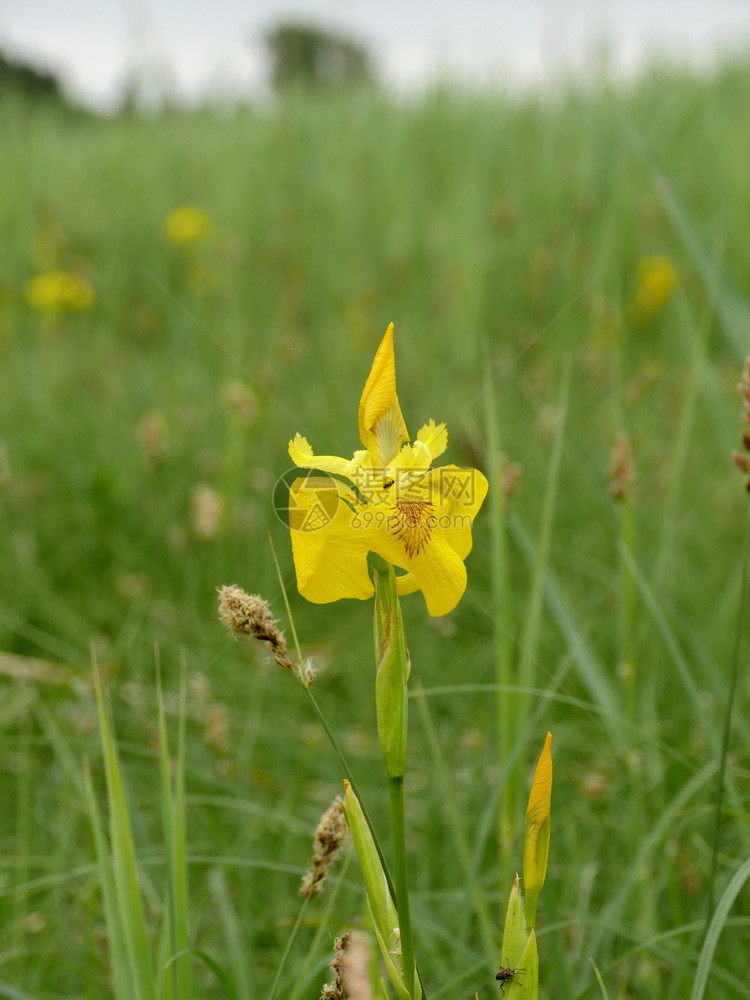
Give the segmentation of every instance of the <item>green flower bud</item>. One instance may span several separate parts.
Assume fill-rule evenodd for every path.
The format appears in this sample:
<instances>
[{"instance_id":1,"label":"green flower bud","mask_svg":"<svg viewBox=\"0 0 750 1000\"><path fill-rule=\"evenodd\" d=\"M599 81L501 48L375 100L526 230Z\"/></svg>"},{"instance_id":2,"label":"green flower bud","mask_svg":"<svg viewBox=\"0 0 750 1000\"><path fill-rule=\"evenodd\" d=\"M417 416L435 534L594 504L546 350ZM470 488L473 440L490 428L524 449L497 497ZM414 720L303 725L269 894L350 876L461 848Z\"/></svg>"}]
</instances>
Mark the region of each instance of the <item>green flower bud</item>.
<instances>
[{"instance_id":1,"label":"green flower bud","mask_svg":"<svg viewBox=\"0 0 750 1000\"><path fill-rule=\"evenodd\" d=\"M422 992L415 974L416 994L413 998L405 985L401 955L398 915L372 834L359 802L349 782L344 780L345 795L344 806L348 826L361 868L367 898L375 933L390 980L400 1000L420 1000Z\"/></svg>"},{"instance_id":2,"label":"green flower bud","mask_svg":"<svg viewBox=\"0 0 750 1000\"><path fill-rule=\"evenodd\" d=\"M400 605L397 596L394 566L379 559L375 587L374 618L376 672L376 709L378 734L388 778L403 778L406 766L407 722L408 718L407 685L409 666Z\"/></svg>"}]
</instances>

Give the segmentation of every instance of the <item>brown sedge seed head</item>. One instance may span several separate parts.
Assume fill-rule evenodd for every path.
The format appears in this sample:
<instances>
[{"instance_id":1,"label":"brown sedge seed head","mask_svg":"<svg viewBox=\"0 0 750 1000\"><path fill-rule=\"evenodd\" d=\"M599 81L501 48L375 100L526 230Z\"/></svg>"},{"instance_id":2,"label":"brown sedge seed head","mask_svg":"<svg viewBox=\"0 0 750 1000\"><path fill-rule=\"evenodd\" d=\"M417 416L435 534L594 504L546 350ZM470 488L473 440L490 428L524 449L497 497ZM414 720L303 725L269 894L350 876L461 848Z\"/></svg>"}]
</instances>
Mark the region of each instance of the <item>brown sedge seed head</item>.
<instances>
[{"instance_id":1,"label":"brown sedge seed head","mask_svg":"<svg viewBox=\"0 0 750 1000\"><path fill-rule=\"evenodd\" d=\"M270 605L260 596L247 593L237 585L228 585L219 589L219 619L232 635L248 637L267 644L271 655L275 662L285 669L293 669L293 665L287 654L287 645L284 637L271 613Z\"/></svg>"},{"instance_id":2,"label":"brown sedge seed head","mask_svg":"<svg viewBox=\"0 0 750 1000\"><path fill-rule=\"evenodd\" d=\"M341 799L337 797L321 818L316 830L311 870L304 876L299 892L310 901L320 892L327 873L348 837L348 828Z\"/></svg>"}]
</instances>

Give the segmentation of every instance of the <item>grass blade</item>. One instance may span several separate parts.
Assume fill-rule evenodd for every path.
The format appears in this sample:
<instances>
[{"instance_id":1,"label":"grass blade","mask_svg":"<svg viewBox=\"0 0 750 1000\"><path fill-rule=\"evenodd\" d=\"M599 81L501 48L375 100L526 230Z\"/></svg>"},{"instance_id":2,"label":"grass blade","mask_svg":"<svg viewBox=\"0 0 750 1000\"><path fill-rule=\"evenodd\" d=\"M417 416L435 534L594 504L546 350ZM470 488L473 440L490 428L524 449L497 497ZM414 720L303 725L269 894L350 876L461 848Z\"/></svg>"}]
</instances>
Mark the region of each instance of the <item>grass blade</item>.
<instances>
[{"instance_id":1,"label":"grass blade","mask_svg":"<svg viewBox=\"0 0 750 1000\"><path fill-rule=\"evenodd\" d=\"M633 127L626 125L629 138L649 172L655 189L667 216L689 254L709 294L716 299L716 311L726 339L740 360L744 360L748 349L747 331L750 326L750 306L727 273L709 251L686 207L660 164L654 151Z\"/></svg>"},{"instance_id":2,"label":"grass blade","mask_svg":"<svg viewBox=\"0 0 750 1000\"><path fill-rule=\"evenodd\" d=\"M593 700L600 709L604 718L610 720L610 733L612 741L617 749L623 749L622 727L615 723L619 716L619 703L607 672L588 642L575 618L557 578L551 571L547 570L544 575L545 599L567 642L573 658ZM512 532L521 552L529 563L533 565L534 547L528 532L516 514L510 520Z\"/></svg>"},{"instance_id":3,"label":"grass blade","mask_svg":"<svg viewBox=\"0 0 750 1000\"><path fill-rule=\"evenodd\" d=\"M116 742L108 720L99 676L95 670L95 684L101 743L103 751L108 800L111 844L111 856L115 902L122 930L129 971L129 988L131 1000L157 1000L144 911L139 889L137 865L129 811ZM129 995L123 992L123 1000Z\"/></svg>"},{"instance_id":4,"label":"grass blade","mask_svg":"<svg viewBox=\"0 0 750 1000\"><path fill-rule=\"evenodd\" d=\"M721 932L736 898L745 883L750 877L750 860L747 860L735 874L727 886L714 913L706 935L696 968L690 1000L703 1000L714 955Z\"/></svg>"},{"instance_id":5,"label":"grass blade","mask_svg":"<svg viewBox=\"0 0 750 1000\"><path fill-rule=\"evenodd\" d=\"M97 803L88 762L86 762L84 771L85 789L94 841L104 906L104 911L115 996L118 1000L126 1000L129 992L130 972L127 945L118 904L110 854Z\"/></svg>"},{"instance_id":6,"label":"grass blade","mask_svg":"<svg viewBox=\"0 0 750 1000\"><path fill-rule=\"evenodd\" d=\"M160 673L157 668L157 695L160 756L162 817L166 863L165 916L164 942L168 945L169 953L159 972L168 974L160 985L160 993L167 1000L189 1000L192 994L191 969L190 962L177 960L175 956L189 953L188 916L188 885L186 857L184 771L185 737L185 707L186 687L183 663L179 700L179 721L178 750L173 773L170 755L162 686Z\"/></svg>"}]
</instances>

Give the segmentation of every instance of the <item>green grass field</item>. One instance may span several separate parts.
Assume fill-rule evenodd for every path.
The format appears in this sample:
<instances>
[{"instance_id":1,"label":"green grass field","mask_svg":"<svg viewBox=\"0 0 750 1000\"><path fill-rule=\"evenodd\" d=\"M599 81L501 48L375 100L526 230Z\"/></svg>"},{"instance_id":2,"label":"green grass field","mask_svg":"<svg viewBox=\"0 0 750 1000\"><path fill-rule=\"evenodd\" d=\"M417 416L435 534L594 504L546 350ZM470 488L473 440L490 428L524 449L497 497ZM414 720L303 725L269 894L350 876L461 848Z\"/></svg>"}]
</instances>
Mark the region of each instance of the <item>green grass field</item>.
<instances>
[{"instance_id":1,"label":"green grass field","mask_svg":"<svg viewBox=\"0 0 750 1000\"><path fill-rule=\"evenodd\" d=\"M400 401L411 433L430 418L449 423L447 461L482 468L494 487L475 524L467 594L449 618L429 619L420 594L403 598L412 665L407 815L414 934L428 998L493 998L509 885L522 860L525 797L546 730L555 734L550 867L538 910L541 997L688 999L707 970L710 1000L750 998L749 890L717 917L721 931L713 958L702 951L707 923L750 851L748 642L738 642L749 501L730 455L742 432L737 384L750 343L750 195L747 158L750 69L737 64L706 78L657 69L626 91L570 89L547 101L440 92L405 105L375 94L295 98L261 109L101 121L0 104L0 589L0 997L84 1000L116 996L268 999L301 905L298 890L319 816L341 788L342 769L299 684L248 647L229 640L216 618L216 587L233 582L265 596L290 631L267 533L276 548L302 647L320 669L313 692L346 755L388 852L387 802L375 726L371 604L309 605L297 594L287 530L272 510L273 483L290 467L286 443L299 430L320 454L349 455L357 445L357 401L387 322L395 322ZM315 1000L336 935L368 922L356 859L349 855L305 914L278 981L279 1000ZM187 944L212 959L180 958L159 988L118 982L111 898L131 884L126 816L130 816L147 928L140 943L154 969ZM91 308L41 313L27 302L27 281L52 267L76 273L96 295ZM163 234L164 217L181 204L201 206L214 221L211 237L176 247ZM673 291L638 311L639 260L664 256L678 277ZM118 742L126 799L104 787L117 771L98 722L91 661L97 661ZM114 851L118 885L103 885L92 833L92 797ZM612 449L626 434L634 473L619 499L612 498ZM734 666L739 665L718 832L716 814L725 719ZM177 793L170 799L164 732L175 764ZM522 476L509 500L499 486L517 467ZM180 864L183 805L187 863Z\"/></svg>"}]
</instances>

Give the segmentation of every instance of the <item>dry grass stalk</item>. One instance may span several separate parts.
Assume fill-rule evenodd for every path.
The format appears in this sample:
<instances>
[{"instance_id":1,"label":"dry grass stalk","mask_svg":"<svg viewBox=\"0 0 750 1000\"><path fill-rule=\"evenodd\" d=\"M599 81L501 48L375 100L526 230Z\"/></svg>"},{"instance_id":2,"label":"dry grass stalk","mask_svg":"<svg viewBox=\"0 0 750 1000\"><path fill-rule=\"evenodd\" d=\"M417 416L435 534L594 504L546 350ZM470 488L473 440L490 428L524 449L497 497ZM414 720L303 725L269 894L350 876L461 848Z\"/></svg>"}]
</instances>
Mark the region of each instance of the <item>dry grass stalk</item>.
<instances>
[{"instance_id":1,"label":"dry grass stalk","mask_svg":"<svg viewBox=\"0 0 750 1000\"><path fill-rule=\"evenodd\" d=\"M617 500L623 500L629 495L632 485L634 476L632 454L629 435L623 432L618 435L611 453L610 474L611 482L610 491L613 498Z\"/></svg>"},{"instance_id":2,"label":"dry grass stalk","mask_svg":"<svg viewBox=\"0 0 750 1000\"><path fill-rule=\"evenodd\" d=\"M334 958L331 964L331 970L334 976L333 980L323 985L320 1000L347 1000L344 979L344 957L351 937L351 933L346 933L334 941Z\"/></svg>"},{"instance_id":3,"label":"dry grass stalk","mask_svg":"<svg viewBox=\"0 0 750 1000\"><path fill-rule=\"evenodd\" d=\"M321 995L321 1000L374 1000L370 978L370 970L372 955L366 935L356 931L345 934L334 942L334 958L331 967L334 977L333 981L324 985Z\"/></svg>"},{"instance_id":4,"label":"dry grass stalk","mask_svg":"<svg viewBox=\"0 0 750 1000\"><path fill-rule=\"evenodd\" d=\"M350 934L348 946L343 955L343 977L348 1000L374 1000L370 977L370 969L372 958L371 950L366 935L356 931Z\"/></svg>"},{"instance_id":5,"label":"dry grass stalk","mask_svg":"<svg viewBox=\"0 0 750 1000\"><path fill-rule=\"evenodd\" d=\"M742 402L742 411L741 418L746 427L750 427L750 355L745 362L741 380L738 385L738 389ZM742 442L744 450L748 455L734 450L732 457L735 465L745 476L750 472L750 430L745 429L742 433ZM750 492L750 477L745 482L746 489Z\"/></svg>"}]
</instances>

